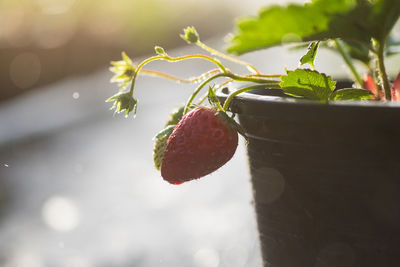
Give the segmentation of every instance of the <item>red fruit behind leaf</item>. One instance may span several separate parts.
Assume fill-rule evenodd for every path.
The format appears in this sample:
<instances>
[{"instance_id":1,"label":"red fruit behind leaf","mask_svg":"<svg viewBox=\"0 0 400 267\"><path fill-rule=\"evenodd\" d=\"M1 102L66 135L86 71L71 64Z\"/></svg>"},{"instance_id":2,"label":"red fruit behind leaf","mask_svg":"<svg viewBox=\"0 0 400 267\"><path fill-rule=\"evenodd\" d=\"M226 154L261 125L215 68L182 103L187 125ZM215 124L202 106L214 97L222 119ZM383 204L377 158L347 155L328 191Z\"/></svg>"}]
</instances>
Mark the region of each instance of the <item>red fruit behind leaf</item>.
<instances>
[{"instance_id":1,"label":"red fruit behind leaf","mask_svg":"<svg viewBox=\"0 0 400 267\"><path fill-rule=\"evenodd\" d=\"M196 108L185 115L178 124L168 139L162 162L161 170L161 174L164 179L170 183L175 184L179 184L191 180L196 179L211 173L219 168L232 158L236 150L238 143L238 136L237 131L230 126L228 121L221 116L217 110L209 108Z\"/></svg>"},{"instance_id":2,"label":"red fruit behind leaf","mask_svg":"<svg viewBox=\"0 0 400 267\"><path fill-rule=\"evenodd\" d=\"M392 85L391 91L392 95L392 100L395 101L400 101L400 72L397 77L394 81Z\"/></svg>"},{"instance_id":3,"label":"red fruit behind leaf","mask_svg":"<svg viewBox=\"0 0 400 267\"><path fill-rule=\"evenodd\" d=\"M364 77L363 82L363 88L368 90L372 92L375 96L376 99L377 97L377 88L375 83L371 75L368 74Z\"/></svg>"}]
</instances>

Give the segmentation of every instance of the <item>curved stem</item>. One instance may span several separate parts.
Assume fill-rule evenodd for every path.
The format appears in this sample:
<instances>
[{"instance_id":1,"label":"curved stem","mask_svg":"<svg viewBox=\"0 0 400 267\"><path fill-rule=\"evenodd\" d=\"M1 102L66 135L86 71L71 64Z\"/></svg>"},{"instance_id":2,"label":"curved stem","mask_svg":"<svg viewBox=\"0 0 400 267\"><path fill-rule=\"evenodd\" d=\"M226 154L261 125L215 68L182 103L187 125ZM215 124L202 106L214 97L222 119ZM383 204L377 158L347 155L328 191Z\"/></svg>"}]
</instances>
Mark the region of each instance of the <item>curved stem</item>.
<instances>
[{"instance_id":1,"label":"curved stem","mask_svg":"<svg viewBox=\"0 0 400 267\"><path fill-rule=\"evenodd\" d=\"M249 74L245 76L249 77L253 77L268 78L279 78L283 75L281 74Z\"/></svg>"},{"instance_id":2,"label":"curved stem","mask_svg":"<svg viewBox=\"0 0 400 267\"><path fill-rule=\"evenodd\" d=\"M352 73L357 83L361 86L363 83L361 76L360 76L355 67L349 55L345 50L342 44L339 40L335 39L334 38L334 42L337 49L347 65Z\"/></svg>"},{"instance_id":3,"label":"curved stem","mask_svg":"<svg viewBox=\"0 0 400 267\"><path fill-rule=\"evenodd\" d=\"M230 94L229 95L225 101L223 105L223 111L225 111L225 113L228 109L230 104L234 97L241 93L255 89L261 88L265 88L268 86L269 89L278 89L282 88L279 85L279 84L272 83L268 85L266 84L262 84L245 87L235 91Z\"/></svg>"},{"instance_id":4,"label":"curved stem","mask_svg":"<svg viewBox=\"0 0 400 267\"><path fill-rule=\"evenodd\" d=\"M192 94L188 100L186 104L184 109L183 114L186 114L191 104L197 95L205 85L206 85L211 81L217 78L222 77L231 77L234 75L231 73L220 73L213 76L212 76L200 84Z\"/></svg>"},{"instance_id":5,"label":"curved stem","mask_svg":"<svg viewBox=\"0 0 400 267\"><path fill-rule=\"evenodd\" d=\"M198 82L213 74L219 73L221 69L215 69L207 72L199 76L186 79L185 79L168 74L162 72L151 70L143 70L143 68L140 72L141 75L146 75L150 76L159 77L171 80L178 83L188 83L186 84L194 83Z\"/></svg>"},{"instance_id":6,"label":"curved stem","mask_svg":"<svg viewBox=\"0 0 400 267\"><path fill-rule=\"evenodd\" d=\"M225 54L214 49L201 42L199 39L196 43L196 45L197 45L203 49L215 55L230 61L233 62L246 66L248 70L254 73L259 74L261 73L253 66L246 62L242 61L238 59Z\"/></svg>"},{"instance_id":7,"label":"curved stem","mask_svg":"<svg viewBox=\"0 0 400 267\"><path fill-rule=\"evenodd\" d=\"M215 92L222 87L233 81L232 79L227 79L227 80L219 84L213 88L214 93ZM205 93L197 103L197 105L199 105L203 103L208 97L208 93L206 93L206 95Z\"/></svg>"},{"instance_id":8,"label":"curved stem","mask_svg":"<svg viewBox=\"0 0 400 267\"><path fill-rule=\"evenodd\" d=\"M279 81L268 80L257 78L255 78L237 75L233 73L229 72L225 73L220 73L213 76L204 81L203 83L198 86L189 99L185 107L183 115L184 114L186 114L190 106L194 99L204 86L211 81L219 77L226 77L231 78L231 81L250 82L262 84L261 86L275 86L271 88L280 88L279 85Z\"/></svg>"},{"instance_id":9,"label":"curved stem","mask_svg":"<svg viewBox=\"0 0 400 267\"><path fill-rule=\"evenodd\" d=\"M234 79L236 81L248 82L261 83L279 83L279 81L267 79L264 79L256 77L242 76L234 74L233 75L232 79Z\"/></svg>"},{"instance_id":10,"label":"curved stem","mask_svg":"<svg viewBox=\"0 0 400 267\"><path fill-rule=\"evenodd\" d=\"M176 57L171 57L167 55L160 55L151 57L143 61L137 66L136 70L133 75L130 89L129 94L133 94L136 78L141 69L142 68L147 64L155 60L165 60L169 62L175 62L188 59L198 58L205 59L212 62L218 66L221 71L225 73L229 71L218 61L218 60L208 56L200 54L193 54L184 56Z\"/></svg>"}]
</instances>

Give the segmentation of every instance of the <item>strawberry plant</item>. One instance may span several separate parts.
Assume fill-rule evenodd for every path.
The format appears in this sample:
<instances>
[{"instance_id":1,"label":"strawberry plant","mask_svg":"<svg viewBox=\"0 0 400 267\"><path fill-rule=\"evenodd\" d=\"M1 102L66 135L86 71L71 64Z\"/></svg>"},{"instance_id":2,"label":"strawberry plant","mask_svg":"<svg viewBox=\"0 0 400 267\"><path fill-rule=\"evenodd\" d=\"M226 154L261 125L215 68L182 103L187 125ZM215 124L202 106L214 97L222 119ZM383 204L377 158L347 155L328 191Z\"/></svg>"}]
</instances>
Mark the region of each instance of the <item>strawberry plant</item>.
<instances>
[{"instance_id":1,"label":"strawberry plant","mask_svg":"<svg viewBox=\"0 0 400 267\"><path fill-rule=\"evenodd\" d=\"M195 84L192 94L183 106L173 113L163 129L155 136L154 157L155 167L160 170L164 179L170 183L177 184L204 176L216 170L228 161L234 154L237 144L237 133L246 135L229 112L231 101L239 94L259 88L267 90L280 90L289 98L294 98L296 102L305 99L327 105L335 101L368 101L381 102L400 101L400 73L392 84L385 67L385 59L397 52L400 43L392 38L391 33L400 15L400 0L313 0L303 5L291 4L284 6L271 6L261 9L258 16L240 19L227 49L229 53L238 55L257 50L280 45L283 38L288 43L293 43L297 49L306 49L305 54L300 60L300 67L282 74L266 74L252 65L228 54L216 50L203 43L194 27L187 27L181 36L188 44L196 45L206 52L202 54L191 54L176 57L168 54L163 48L155 46L155 55L136 64L123 52L122 60L112 62L111 70L115 75L111 81L118 84L119 92L106 100L114 102L113 107L117 113L124 112L127 116L131 113L136 114L138 102L134 95L136 81L140 75L158 76L184 84ZM354 82L351 88L337 88L335 80L328 74L319 72L314 63L317 53L320 48L331 49L339 53L352 73ZM196 77L182 78L145 68L149 63L159 60L177 62L191 59L201 59L212 63L216 67ZM232 83L242 83L246 85L230 93L224 102L220 103L215 94L219 90ZM247 70L248 74L238 74L231 71L220 59L241 65ZM355 67L354 61L361 62L365 69L360 70Z\"/></svg>"}]
</instances>

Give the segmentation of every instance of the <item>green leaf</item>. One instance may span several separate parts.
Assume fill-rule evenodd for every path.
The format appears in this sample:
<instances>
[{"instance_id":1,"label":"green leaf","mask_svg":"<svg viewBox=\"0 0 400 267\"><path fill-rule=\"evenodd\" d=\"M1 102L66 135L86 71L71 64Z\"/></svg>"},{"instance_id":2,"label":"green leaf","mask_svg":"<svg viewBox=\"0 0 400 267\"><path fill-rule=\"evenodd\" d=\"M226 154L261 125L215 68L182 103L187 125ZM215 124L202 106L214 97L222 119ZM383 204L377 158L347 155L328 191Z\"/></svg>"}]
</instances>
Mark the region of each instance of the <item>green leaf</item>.
<instances>
[{"instance_id":1,"label":"green leaf","mask_svg":"<svg viewBox=\"0 0 400 267\"><path fill-rule=\"evenodd\" d=\"M176 125L168 125L167 127L162 130L158 133L157 134L155 137L155 139L159 139L163 137L168 136L172 133Z\"/></svg>"},{"instance_id":2,"label":"green leaf","mask_svg":"<svg viewBox=\"0 0 400 267\"><path fill-rule=\"evenodd\" d=\"M166 148L167 144L167 141L169 136L164 136L160 138L158 138L156 139L154 144L153 151L153 159L154 165L157 170L160 170L161 168L164 152Z\"/></svg>"},{"instance_id":3,"label":"green leaf","mask_svg":"<svg viewBox=\"0 0 400 267\"><path fill-rule=\"evenodd\" d=\"M347 88L343 89L337 90L332 93L330 97L330 100L363 100L374 99L374 94L370 91L365 89L351 88Z\"/></svg>"},{"instance_id":4,"label":"green leaf","mask_svg":"<svg viewBox=\"0 0 400 267\"><path fill-rule=\"evenodd\" d=\"M398 20L400 15L400 0L370 0L373 4L371 10L370 21L375 23L370 23L374 26L373 28L373 32L372 36L382 42L386 40L386 38Z\"/></svg>"},{"instance_id":5,"label":"green leaf","mask_svg":"<svg viewBox=\"0 0 400 267\"><path fill-rule=\"evenodd\" d=\"M336 81L332 81L331 77L319 72L306 69L297 69L294 71L288 71L286 75L282 75L281 78L282 81L280 85L285 94L297 97L302 97L310 99L326 101L330 98L329 97L334 90L336 85Z\"/></svg>"},{"instance_id":6,"label":"green leaf","mask_svg":"<svg viewBox=\"0 0 400 267\"><path fill-rule=\"evenodd\" d=\"M170 118L169 119L165 125L166 127L170 125L174 125L178 124L178 123L181 119L183 115L184 107L186 106L181 106L175 110L170 114Z\"/></svg>"},{"instance_id":7,"label":"green leaf","mask_svg":"<svg viewBox=\"0 0 400 267\"><path fill-rule=\"evenodd\" d=\"M370 63L371 57L370 59L369 52L370 52L368 48L364 46L359 43L354 42L350 41L345 41L344 44L344 48L347 52L351 58L361 61L363 63L368 66Z\"/></svg>"},{"instance_id":8,"label":"green leaf","mask_svg":"<svg viewBox=\"0 0 400 267\"><path fill-rule=\"evenodd\" d=\"M313 71L315 68L314 63L315 59L319 46L320 42L319 41L317 42L313 42L309 44L307 53L300 59L300 63L301 65L308 64L312 67Z\"/></svg>"},{"instance_id":9,"label":"green leaf","mask_svg":"<svg viewBox=\"0 0 400 267\"><path fill-rule=\"evenodd\" d=\"M123 61L126 61L124 62L128 65L133 65L133 63L130 57L124 52L121 53L121 54Z\"/></svg>"},{"instance_id":10,"label":"green leaf","mask_svg":"<svg viewBox=\"0 0 400 267\"><path fill-rule=\"evenodd\" d=\"M390 56L395 55L400 53L400 40L397 40L395 39L391 36L389 36L389 37L386 44L386 56Z\"/></svg>"},{"instance_id":11,"label":"green leaf","mask_svg":"<svg viewBox=\"0 0 400 267\"><path fill-rule=\"evenodd\" d=\"M155 137L155 141L153 149L153 159L155 166L156 170L160 170L165 149L167 145L167 141L169 137L172 133L176 126L183 116L184 106L182 106L172 112L169 119L166 124L164 129L159 132Z\"/></svg>"},{"instance_id":12,"label":"green leaf","mask_svg":"<svg viewBox=\"0 0 400 267\"><path fill-rule=\"evenodd\" d=\"M397 20L400 14L400 0L314 0L310 3L302 5L292 4L285 7L277 6L272 6L262 10L257 17L253 17L241 19L238 23L236 32L227 51L239 54L282 44L283 40L288 42L311 41L320 41L328 39L340 38L346 41L352 41L363 44L368 47L370 43L371 38L375 38L381 41L385 39Z\"/></svg>"}]
</instances>

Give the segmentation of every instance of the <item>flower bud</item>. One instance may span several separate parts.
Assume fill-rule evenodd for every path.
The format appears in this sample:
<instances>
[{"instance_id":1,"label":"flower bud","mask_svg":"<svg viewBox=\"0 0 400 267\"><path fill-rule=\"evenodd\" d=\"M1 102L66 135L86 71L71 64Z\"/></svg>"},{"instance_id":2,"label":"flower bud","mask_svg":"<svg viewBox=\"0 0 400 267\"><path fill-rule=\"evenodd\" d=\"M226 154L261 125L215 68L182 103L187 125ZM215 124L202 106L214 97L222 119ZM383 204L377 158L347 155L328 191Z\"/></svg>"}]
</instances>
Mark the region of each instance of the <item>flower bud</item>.
<instances>
[{"instance_id":1,"label":"flower bud","mask_svg":"<svg viewBox=\"0 0 400 267\"><path fill-rule=\"evenodd\" d=\"M200 39L198 34L195 28L192 26L193 27L188 27L184 29L184 34L179 36L183 39L189 43L189 44L193 44L197 43Z\"/></svg>"},{"instance_id":2,"label":"flower bud","mask_svg":"<svg viewBox=\"0 0 400 267\"><path fill-rule=\"evenodd\" d=\"M155 46L155 48L154 48L156 53L161 56L167 55L166 54L165 50L161 47L159 46Z\"/></svg>"}]
</instances>

